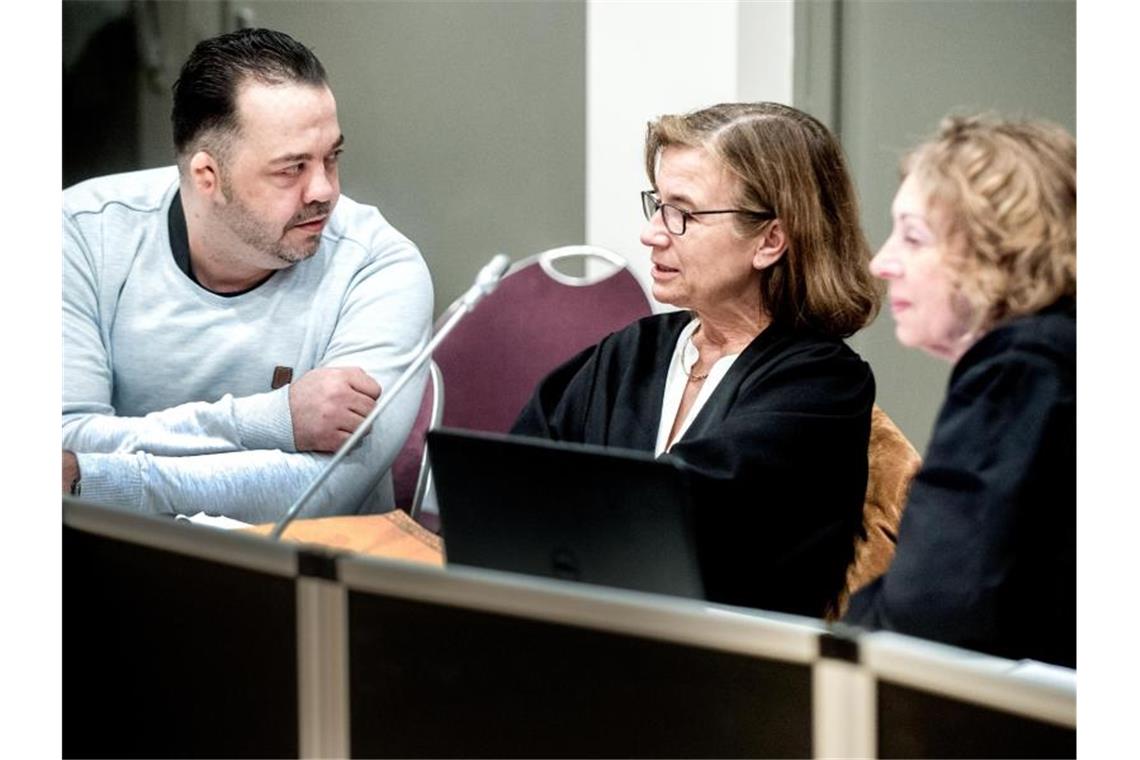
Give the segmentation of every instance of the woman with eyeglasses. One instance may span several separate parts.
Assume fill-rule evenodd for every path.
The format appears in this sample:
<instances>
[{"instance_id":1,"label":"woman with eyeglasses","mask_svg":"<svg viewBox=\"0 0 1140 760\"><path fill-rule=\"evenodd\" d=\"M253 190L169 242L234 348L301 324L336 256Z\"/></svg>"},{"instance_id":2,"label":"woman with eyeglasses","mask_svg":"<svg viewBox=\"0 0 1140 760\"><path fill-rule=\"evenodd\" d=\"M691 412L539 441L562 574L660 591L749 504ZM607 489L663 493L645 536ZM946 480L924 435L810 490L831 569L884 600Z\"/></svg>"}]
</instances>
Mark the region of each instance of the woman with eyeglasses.
<instances>
[{"instance_id":1,"label":"woman with eyeglasses","mask_svg":"<svg viewBox=\"0 0 1140 760\"><path fill-rule=\"evenodd\" d=\"M892 205L893 232L872 261L872 273L887 281L898 341L954 363L947 396L937 419L923 466L913 480L899 529L896 555L886 575L852 597L846 619L1014 658L1028 658L1076 667L1076 144L1066 131L1050 123L1005 121L992 117L946 118L938 135L903 159L904 179Z\"/></svg>"},{"instance_id":2,"label":"woman with eyeglasses","mask_svg":"<svg viewBox=\"0 0 1140 760\"><path fill-rule=\"evenodd\" d=\"M641 194L647 221L640 241L651 249L654 298L681 311L651 316L611 335L553 372L541 383L511 432L518 434L648 451L671 458L691 475L697 506L697 538L709 600L817 616L834 613L860 529L867 476L869 426L875 390L871 369L842 341L874 318L881 296L867 268L871 254L859 224L856 197L837 140L815 118L782 104L722 104L684 115L667 115L650 124L644 153L651 190Z\"/></svg>"}]
</instances>

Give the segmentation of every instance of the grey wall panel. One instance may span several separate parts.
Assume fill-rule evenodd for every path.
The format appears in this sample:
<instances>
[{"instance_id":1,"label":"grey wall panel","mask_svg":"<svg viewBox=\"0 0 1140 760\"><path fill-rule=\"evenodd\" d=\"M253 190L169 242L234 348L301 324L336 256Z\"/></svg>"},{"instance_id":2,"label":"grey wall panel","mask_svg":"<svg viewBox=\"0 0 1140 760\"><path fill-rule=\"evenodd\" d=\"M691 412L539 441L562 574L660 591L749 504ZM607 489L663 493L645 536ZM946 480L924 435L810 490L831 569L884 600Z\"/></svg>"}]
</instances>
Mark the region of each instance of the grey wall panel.
<instances>
[{"instance_id":1,"label":"grey wall panel","mask_svg":"<svg viewBox=\"0 0 1140 760\"><path fill-rule=\"evenodd\" d=\"M261 2L233 3L252 12L251 22L289 32L313 48L329 71L347 146L342 172L343 191L357 200L377 205L390 221L419 245L434 276L437 315L469 286L480 266L498 251L517 259L542 249L584 241L585 163L585 4L581 2L525 3L501 2Z\"/></svg>"},{"instance_id":2,"label":"grey wall panel","mask_svg":"<svg viewBox=\"0 0 1140 760\"><path fill-rule=\"evenodd\" d=\"M804 108L826 111L833 102L838 105L828 121L837 129L849 157L863 209L864 225L874 251L881 245L890 231L889 208L898 184L898 162L904 151L934 132L940 119L949 112L997 111L1007 115L1046 117L1076 132L1075 4L1069 0L1005 0L997 3L968 0L932 0L925 2L851 0L844 2L800 3L797 12L796 94ZM879 403L923 453L949 377L950 365L897 344L889 311L884 310L873 326L857 335L851 343L875 368ZM838 91L830 98L823 83L830 74Z\"/></svg>"}]
</instances>

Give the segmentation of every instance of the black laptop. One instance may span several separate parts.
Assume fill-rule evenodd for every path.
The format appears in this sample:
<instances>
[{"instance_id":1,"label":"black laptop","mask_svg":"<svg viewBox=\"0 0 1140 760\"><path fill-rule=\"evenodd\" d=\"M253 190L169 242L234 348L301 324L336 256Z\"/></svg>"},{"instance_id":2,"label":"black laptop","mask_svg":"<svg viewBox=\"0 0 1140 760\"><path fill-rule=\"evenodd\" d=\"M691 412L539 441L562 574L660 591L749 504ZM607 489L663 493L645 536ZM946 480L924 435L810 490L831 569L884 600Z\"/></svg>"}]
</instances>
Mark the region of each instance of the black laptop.
<instances>
[{"instance_id":1,"label":"black laptop","mask_svg":"<svg viewBox=\"0 0 1140 760\"><path fill-rule=\"evenodd\" d=\"M693 535L690 491L683 471L644 452L441 428L427 433L427 445L437 494L447 563L580 581L586 583L695 598L705 598Z\"/></svg>"}]
</instances>

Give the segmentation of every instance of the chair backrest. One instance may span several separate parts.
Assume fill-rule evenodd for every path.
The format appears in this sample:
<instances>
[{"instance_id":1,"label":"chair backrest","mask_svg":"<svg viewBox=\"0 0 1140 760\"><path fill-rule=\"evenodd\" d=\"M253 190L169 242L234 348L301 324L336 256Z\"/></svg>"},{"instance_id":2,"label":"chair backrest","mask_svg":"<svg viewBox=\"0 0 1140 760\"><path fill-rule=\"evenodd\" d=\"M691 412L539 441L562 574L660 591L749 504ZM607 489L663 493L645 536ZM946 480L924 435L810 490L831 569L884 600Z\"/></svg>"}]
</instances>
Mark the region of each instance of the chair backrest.
<instances>
[{"instance_id":1,"label":"chair backrest","mask_svg":"<svg viewBox=\"0 0 1140 760\"><path fill-rule=\"evenodd\" d=\"M495 290L454 329L433 354L449 389L442 422L444 426L495 432L507 432L540 381L549 371L615 330L651 313L651 306L643 288L618 254L592 246L569 246L540 253L514 265ZM594 276L589 265L586 277L575 277L556 270L552 262L576 257L605 266L611 271Z\"/></svg>"},{"instance_id":2,"label":"chair backrest","mask_svg":"<svg viewBox=\"0 0 1140 760\"><path fill-rule=\"evenodd\" d=\"M911 481L921 466L921 457L902 432L882 409L876 404L873 409L868 454L868 479L863 516L865 535L856 539L855 558L848 570L846 588L839 601L839 616L845 611L850 595L885 573L893 559L897 537L898 526L904 509Z\"/></svg>"},{"instance_id":3,"label":"chair backrest","mask_svg":"<svg viewBox=\"0 0 1140 760\"><path fill-rule=\"evenodd\" d=\"M412 517L416 517L429 483L430 471L425 465L427 456L425 444L426 431L439 426L442 419L443 390L439 367L432 360L429 364L429 378L425 388L420 408L410 433L391 468L395 501L398 508L409 512Z\"/></svg>"}]
</instances>

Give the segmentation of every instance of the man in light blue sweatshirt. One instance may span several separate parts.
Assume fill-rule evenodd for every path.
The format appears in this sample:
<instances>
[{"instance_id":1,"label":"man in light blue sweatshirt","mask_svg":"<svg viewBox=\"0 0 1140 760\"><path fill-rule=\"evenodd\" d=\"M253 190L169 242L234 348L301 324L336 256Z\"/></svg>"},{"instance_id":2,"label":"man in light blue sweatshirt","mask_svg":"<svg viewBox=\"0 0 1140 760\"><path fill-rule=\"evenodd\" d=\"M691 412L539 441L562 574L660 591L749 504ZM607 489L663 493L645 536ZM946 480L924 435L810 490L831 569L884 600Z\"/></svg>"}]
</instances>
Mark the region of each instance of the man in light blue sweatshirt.
<instances>
[{"instance_id":1,"label":"man in light blue sweatshirt","mask_svg":"<svg viewBox=\"0 0 1140 760\"><path fill-rule=\"evenodd\" d=\"M386 387L391 387L430 337L433 300L430 276L418 249L374 208L339 195L338 163L345 143L324 69L312 52L286 34L249 28L207 40L196 46L175 84L172 117L177 166L92 179L65 190L63 209L63 491L91 500L158 514L221 514L253 523L279 518L362 421ZM303 516L385 511L393 506L389 468L411 429L427 377L423 372L398 397L309 503Z\"/></svg>"}]
</instances>

